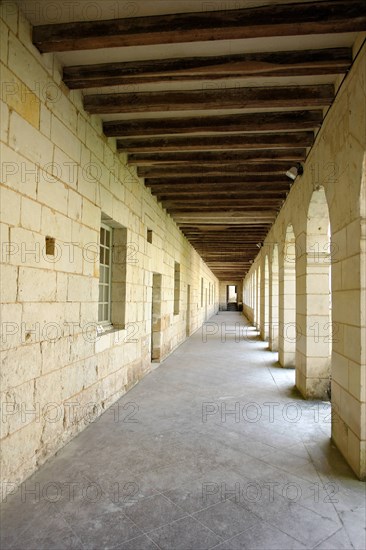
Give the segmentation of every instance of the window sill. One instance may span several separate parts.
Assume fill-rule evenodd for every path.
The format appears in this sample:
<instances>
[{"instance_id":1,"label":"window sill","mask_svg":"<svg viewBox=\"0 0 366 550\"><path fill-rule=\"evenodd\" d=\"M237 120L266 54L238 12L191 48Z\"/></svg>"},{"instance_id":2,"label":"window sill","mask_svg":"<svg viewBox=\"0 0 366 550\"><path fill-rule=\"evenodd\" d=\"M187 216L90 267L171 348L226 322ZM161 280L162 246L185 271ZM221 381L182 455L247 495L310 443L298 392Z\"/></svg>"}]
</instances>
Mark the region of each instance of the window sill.
<instances>
[{"instance_id":1,"label":"window sill","mask_svg":"<svg viewBox=\"0 0 366 550\"><path fill-rule=\"evenodd\" d=\"M122 343L126 340L127 334L127 330L124 328L115 327L112 325L107 327L101 332L97 333L95 348L95 352L99 353L109 348L113 347Z\"/></svg>"}]
</instances>

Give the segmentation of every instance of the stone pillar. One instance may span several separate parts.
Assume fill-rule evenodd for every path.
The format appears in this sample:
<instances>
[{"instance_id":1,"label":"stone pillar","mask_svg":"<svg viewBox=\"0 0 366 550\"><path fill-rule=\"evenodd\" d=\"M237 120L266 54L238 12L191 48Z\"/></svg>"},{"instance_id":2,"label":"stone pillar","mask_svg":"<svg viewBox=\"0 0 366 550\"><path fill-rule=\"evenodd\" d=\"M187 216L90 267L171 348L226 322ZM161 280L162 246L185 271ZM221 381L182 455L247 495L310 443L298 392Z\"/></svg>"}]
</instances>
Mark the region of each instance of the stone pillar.
<instances>
[{"instance_id":1,"label":"stone pillar","mask_svg":"<svg viewBox=\"0 0 366 550\"><path fill-rule=\"evenodd\" d=\"M269 263L269 349L272 351L278 351L278 334L279 325L278 311L279 295L278 264L278 249L276 244L272 251L272 257Z\"/></svg>"},{"instance_id":2,"label":"stone pillar","mask_svg":"<svg viewBox=\"0 0 366 550\"><path fill-rule=\"evenodd\" d=\"M366 321L365 317L366 303L366 220L357 219L349 224L334 235L334 241L339 247L339 260L332 272L333 310L333 337L331 398L332 402L332 438L355 472L362 479L366 479Z\"/></svg>"},{"instance_id":3,"label":"stone pillar","mask_svg":"<svg viewBox=\"0 0 366 550\"><path fill-rule=\"evenodd\" d=\"M288 230L286 241L280 257L279 280L279 361L281 366L289 368L295 367L296 339L296 262L295 239L292 228Z\"/></svg>"}]
</instances>

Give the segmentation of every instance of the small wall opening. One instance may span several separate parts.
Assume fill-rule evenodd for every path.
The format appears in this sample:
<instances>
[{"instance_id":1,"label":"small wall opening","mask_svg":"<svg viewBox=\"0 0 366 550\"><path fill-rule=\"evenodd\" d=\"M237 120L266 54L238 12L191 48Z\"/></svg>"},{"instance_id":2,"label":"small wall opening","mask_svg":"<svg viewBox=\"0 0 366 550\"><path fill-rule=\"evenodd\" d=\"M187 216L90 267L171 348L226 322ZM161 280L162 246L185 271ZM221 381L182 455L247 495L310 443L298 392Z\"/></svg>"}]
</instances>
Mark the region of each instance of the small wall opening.
<instances>
[{"instance_id":1,"label":"small wall opening","mask_svg":"<svg viewBox=\"0 0 366 550\"><path fill-rule=\"evenodd\" d=\"M46 236L45 239L45 249L46 255L50 256L54 256L55 254L55 247L56 243L55 242L55 238L49 237L51 236Z\"/></svg>"}]
</instances>

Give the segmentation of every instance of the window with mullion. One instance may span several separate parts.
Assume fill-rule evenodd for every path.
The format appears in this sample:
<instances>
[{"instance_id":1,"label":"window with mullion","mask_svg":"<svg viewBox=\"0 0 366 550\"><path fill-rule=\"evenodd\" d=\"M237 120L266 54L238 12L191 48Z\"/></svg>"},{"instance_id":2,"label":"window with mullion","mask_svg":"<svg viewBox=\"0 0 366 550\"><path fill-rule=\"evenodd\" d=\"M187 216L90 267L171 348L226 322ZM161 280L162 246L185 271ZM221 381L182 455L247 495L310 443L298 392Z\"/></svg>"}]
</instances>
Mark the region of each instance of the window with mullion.
<instances>
[{"instance_id":1,"label":"window with mullion","mask_svg":"<svg viewBox=\"0 0 366 550\"><path fill-rule=\"evenodd\" d=\"M102 223L100 233L100 265L99 288L98 322L103 325L107 325L111 324L111 281L112 259L112 228Z\"/></svg>"}]
</instances>

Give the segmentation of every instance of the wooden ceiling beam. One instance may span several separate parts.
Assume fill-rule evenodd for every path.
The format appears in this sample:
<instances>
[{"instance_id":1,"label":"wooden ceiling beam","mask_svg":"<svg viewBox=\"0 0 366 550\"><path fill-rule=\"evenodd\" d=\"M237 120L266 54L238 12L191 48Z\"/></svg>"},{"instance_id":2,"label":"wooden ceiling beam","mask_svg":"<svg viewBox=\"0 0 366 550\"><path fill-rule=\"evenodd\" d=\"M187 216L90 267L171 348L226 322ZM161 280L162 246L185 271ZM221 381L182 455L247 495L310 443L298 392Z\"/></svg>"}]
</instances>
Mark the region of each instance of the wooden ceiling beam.
<instances>
[{"instance_id":1,"label":"wooden ceiling beam","mask_svg":"<svg viewBox=\"0 0 366 550\"><path fill-rule=\"evenodd\" d=\"M260 134L260 133L211 136L202 136L180 137L161 138L121 139L117 140L117 149L131 153L147 153L168 152L228 150L247 150L263 148L273 148L309 147L313 144L314 138L314 133L309 131L307 132L296 132Z\"/></svg>"},{"instance_id":2,"label":"wooden ceiling beam","mask_svg":"<svg viewBox=\"0 0 366 550\"><path fill-rule=\"evenodd\" d=\"M241 248L237 247L229 249L224 247L221 242L217 244L216 251L213 247L212 249L202 246L197 243L191 243L196 249L200 251L201 254L205 254L207 258L207 256L217 257L221 255L236 257L238 257L239 254L242 259L246 258L251 260L252 255L255 250L255 248L253 247L249 249L247 248Z\"/></svg>"},{"instance_id":3,"label":"wooden ceiling beam","mask_svg":"<svg viewBox=\"0 0 366 550\"><path fill-rule=\"evenodd\" d=\"M159 201L170 200L201 200L207 198L211 200L223 198L241 199L243 198L248 199L263 198L263 200L279 198L282 200L289 189L274 191L269 190L257 191L253 190L241 191L227 189L215 190L217 189L211 190L199 191L193 190L185 192L179 191L173 192L159 191L154 191L153 194L157 197Z\"/></svg>"},{"instance_id":4,"label":"wooden ceiling beam","mask_svg":"<svg viewBox=\"0 0 366 550\"><path fill-rule=\"evenodd\" d=\"M93 21L87 21L40 25L33 28L33 43L42 53L50 52L133 46L218 40L229 40L264 37L304 35L366 31L366 17L364 0L331 1L312 2L278 5L270 5L245 9L239 9L219 11L202 11L195 13L185 13Z\"/></svg>"},{"instance_id":5,"label":"wooden ceiling beam","mask_svg":"<svg viewBox=\"0 0 366 550\"><path fill-rule=\"evenodd\" d=\"M277 211L267 211L263 210L247 211L247 210L236 212L228 210L225 212L212 210L211 212L192 212L185 214L180 214L175 221L179 220L184 223L188 223L190 224L195 221L203 222L207 224L212 222L216 224L221 222L218 220L225 220L220 223L239 223L242 225L249 222L250 224L266 222L270 220L277 215Z\"/></svg>"},{"instance_id":6,"label":"wooden ceiling beam","mask_svg":"<svg viewBox=\"0 0 366 550\"><path fill-rule=\"evenodd\" d=\"M210 251L214 251L218 253L223 250L228 251L232 251L236 250L246 254L250 257L257 249L256 244L261 240L257 238L256 242L252 241L245 243L241 246L237 243L236 243L230 247L230 243L226 241L219 241L215 247L206 246L206 244L201 242L196 241L192 241L191 244L197 248L201 250Z\"/></svg>"},{"instance_id":7,"label":"wooden ceiling beam","mask_svg":"<svg viewBox=\"0 0 366 550\"><path fill-rule=\"evenodd\" d=\"M84 96L84 109L91 114L116 114L196 110L250 109L259 108L293 108L324 107L330 104L334 98L334 84L320 84L318 85L294 86L274 86L241 88L237 87L231 88L168 91L162 92L117 93L97 94Z\"/></svg>"},{"instance_id":8,"label":"wooden ceiling beam","mask_svg":"<svg viewBox=\"0 0 366 550\"><path fill-rule=\"evenodd\" d=\"M208 163L204 164L194 164L186 166L177 164L165 166L141 166L137 168L138 177L176 177L190 175L198 180L204 175L209 176L214 176L219 178L223 177L227 177L232 174L237 176L240 175L255 175L260 174L264 175L268 174L284 176L289 167L289 162L277 161L279 162L268 162L264 164L248 163L223 164L219 166L214 166Z\"/></svg>"},{"instance_id":9,"label":"wooden ceiling beam","mask_svg":"<svg viewBox=\"0 0 366 550\"><path fill-rule=\"evenodd\" d=\"M223 242L229 242L232 240L240 242L244 242L249 243L254 242L255 244L259 241L255 241L258 235L266 235L267 230L260 230L253 228L249 228L244 231L241 228L240 233L235 233L235 227L233 227L230 232L223 234L218 233L220 232L214 232L208 231L199 235L191 232L184 231L185 235L189 237L194 242L205 242L215 247L215 240L213 239L218 239Z\"/></svg>"},{"instance_id":10,"label":"wooden ceiling beam","mask_svg":"<svg viewBox=\"0 0 366 550\"><path fill-rule=\"evenodd\" d=\"M206 214L211 214L210 218L206 218L206 223L210 223L214 224L221 223L234 225L238 224L242 225L246 222L250 225L257 225L261 226L265 223L272 224L277 216L277 210L267 217L261 214L260 210L256 216L255 214L251 217L245 216L238 212L236 217L234 217L232 212L230 215L225 215L225 212L221 212L201 213L197 212L189 214L180 214L175 216L174 220L180 228L187 224L190 225L196 219L197 221L197 216L202 218Z\"/></svg>"},{"instance_id":11,"label":"wooden ceiling beam","mask_svg":"<svg viewBox=\"0 0 366 550\"><path fill-rule=\"evenodd\" d=\"M238 269L243 265L245 265L245 260L243 260L235 262L229 262L231 261L224 262L218 261L220 262L215 262L215 260L211 260L210 264L208 264L214 268L215 268L222 273L226 271L230 271L231 272L233 267ZM235 277L231 277L229 278L233 278Z\"/></svg>"},{"instance_id":12,"label":"wooden ceiling beam","mask_svg":"<svg viewBox=\"0 0 366 550\"><path fill-rule=\"evenodd\" d=\"M260 112L230 115L166 118L134 119L111 121L104 122L103 127L106 137L137 136L150 136L182 134L222 133L243 132L289 131L312 130L320 126L323 119L323 110L301 110L299 111L271 112Z\"/></svg>"},{"instance_id":13,"label":"wooden ceiling beam","mask_svg":"<svg viewBox=\"0 0 366 550\"><path fill-rule=\"evenodd\" d=\"M260 76L260 77L317 75L345 73L352 63L352 48L328 48L326 49L252 53L218 56L202 56L165 59L69 66L63 68L63 81L71 89L80 89L110 86L128 86L140 84L163 82L183 82L201 80L214 80Z\"/></svg>"},{"instance_id":14,"label":"wooden ceiling beam","mask_svg":"<svg viewBox=\"0 0 366 550\"><path fill-rule=\"evenodd\" d=\"M259 232L255 233L254 230L251 234L246 236L242 234L235 236L232 240L228 234L224 237L217 235L216 233L211 236L208 233L200 237L193 235L188 234L190 239L192 243L202 246L206 246L214 248L216 247L216 240L224 246L231 246L232 248L234 242L235 247L242 246L248 248L254 248L258 242L258 238L262 238L267 233Z\"/></svg>"},{"instance_id":15,"label":"wooden ceiling beam","mask_svg":"<svg viewBox=\"0 0 366 550\"><path fill-rule=\"evenodd\" d=\"M278 185L284 184L288 185L289 181L285 174L260 174L259 173L250 175L244 174L233 174L229 176L224 175L220 176L207 176L201 175L199 178L196 173L194 176L182 176L179 174L175 174L175 177L166 178L165 176L149 178L145 178L145 185L150 187L159 186L163 186L167 188L174 188L174 187L182 189L186 186L197 186L216 185L223 186L227 184L241 186L246 186L250 184L254 186L268 185L274 188Z\"/></svg>"},{"instance_id":16,"label":"wooden ceiling beam","mask_svg":"<svg viewBox=\"0 0 366 550\"><path fill-rule=\"evenodd\" d=\"M200 248L200 250L208 252L219 253L223 250L227 252L238 252L246 254L250 256L253 252L258 249L256 245L259 241L259 239L253 240L246 243L239 244L238 242L233 245L231 245L229 241L219 241L217 245L204 242L192 241L191 245L192 244L196 247Z\"/></svg>"},{"instance_id":17,"label":"wooden ceiling beam","mask_svg":"<svg viewBox=\"0 0 366 550\"><path fill-rule=\"evenodd\" d=\"M246 237L251 238L255 234L261 233L266 234L269 228L265 227L260 228L256 227L249 227L247 224L242 226L239 225L234 227L228 225L227 227L219 225L215 226L209 225L202 225L204 226L196 225L189 226L187 225L184 229L184 233L191 236L193 238L199 238L210 239L210 235L217 235L218 237L229 238L234 237L232 238L239 237L237 238ZM223 230L219 229L223 227Z\"/></svg>"},{"instance_id":18,"label":"wooden ceiling beam","mask_svg":"<svg viewBox=\"0 0 366 550\"><path fill-rule=\"evenodd\" d=\"M177 216L195 214L209 214L213 212L219 213L220 212L225 216L228 212L231 214L239 213L244 210L248 215L261 209L262 215L264 213L263 220L269 219L273 219L272 214L270 218L266 218L264 214L270 214L276 211L276 216L284 203L280 201L277 204L273 202L269 204L264 205L256 203L249 204L245 203L240 203L235 205L227 203L222 205L216 203L212 204L192 205L179 205L172 204L168 206L163 205L167 212L175 218Z\"/></svg>"},{"instance_id":19,"label":"wooden ceiling beam","mask_svg":"<svg viewBox=\"0 0 366 550\"><path fill-rule=\"evenodd\" d=\"M265 211L267 209L272 209L282 205L283 199L244 199L239 198L233 199L211 199L209 196L206 200L202 198L190 201L189 199L175 200L167 200L162 202L163 206L169 211L174 210L175 212L179 210L191 211L211 209L227 209L234 210L241 209L242 207L248 210L260 207Z\"/></svg>"},{"instance_id":20,"label":"wooden ceiling beam","mask_svg":"<svg viewBox=\"0 0 366 550\"><path fill-rule=\"evenodd\" d=\"M306 149L296 148L291 149L272 149L245 151L192 152L172 153L136 153L128 155L128 161L130 165L138 166L177 165L191 163L202 164L207 163L213 165L221 165L227 163L263 163L279 161L299 162L305 160L306 156Z\"/></svg>"},{"instance_id":21,"label":"wooden ceiling beam","mask_svg":"<svg viewBox=\"0 0 366 550\"><path fill-rule=\"evenodd\" d=\"M192 240L191 244L203 250L212 250L218 252L221 250L242 250L246 251L250 256L254 250L257 248L256 245L259 242L260 238L254 239L247 242L236 242L232 245L228 240L224 241L218 241L215 248L215 244L211 246L207 241L198 241Z\"/></svg>"},{"instance_id":22,"label":"wooden ceiling beam","mask_svg":"<svg viewBox=\"0 0 366 550\"><path fill-rule=\"evenodd\" d=\"M269 195L278 196L284 196L282 195L291 189L289 184L281 186L256 188L256 186L249 186L245 187L234 184L234 186L226 185L197 186L193 185L178 189L162 187L152 187L151 191L154 196L161 197L172 197L176 196L178 197L215 196L225 195L242 196L252 195L261 196L265 196Z\"/></svg>"}]
</instances>

